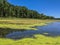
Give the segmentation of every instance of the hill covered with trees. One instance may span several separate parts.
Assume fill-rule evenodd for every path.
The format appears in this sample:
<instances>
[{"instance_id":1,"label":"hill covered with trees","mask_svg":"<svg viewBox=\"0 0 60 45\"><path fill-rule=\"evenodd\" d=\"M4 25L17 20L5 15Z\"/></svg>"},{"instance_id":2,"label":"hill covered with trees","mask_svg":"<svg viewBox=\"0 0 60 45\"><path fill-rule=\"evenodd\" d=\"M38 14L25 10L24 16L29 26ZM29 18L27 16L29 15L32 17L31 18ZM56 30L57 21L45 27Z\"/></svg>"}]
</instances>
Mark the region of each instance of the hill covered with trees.
<instances>
[{"instance_id":1,"label":"hill covered with trees","mask_svg":"<svg viewBox=\"0 0 60 45\"><path fill-rule=\"evenodd\" d=\"M47 16L42 13L41 14L34 10L31 10L24 6L15 6L11 4L8 2L6 1L8 0L0 0L0 17L11 17L24 18L30 18L43 19L53 19L55 18L51 16Z\"/></svg>"}]
</instances>

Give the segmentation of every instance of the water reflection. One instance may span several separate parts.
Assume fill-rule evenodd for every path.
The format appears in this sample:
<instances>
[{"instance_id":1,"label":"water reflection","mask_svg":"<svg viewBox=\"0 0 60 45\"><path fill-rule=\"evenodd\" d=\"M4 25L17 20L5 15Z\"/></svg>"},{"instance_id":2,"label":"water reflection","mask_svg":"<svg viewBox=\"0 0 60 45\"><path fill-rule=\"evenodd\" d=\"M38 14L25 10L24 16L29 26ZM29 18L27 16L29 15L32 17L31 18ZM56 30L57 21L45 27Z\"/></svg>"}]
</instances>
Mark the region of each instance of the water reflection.
<instances>
[{"instance_id":1,"label":"water reflection","mask_svg":"<svg viewBox=\"0 0 60 45\"><path fill-rule=\"evenodd\" d=\"M35 38L34 35L37 34L41 34L46 36L57 37L55 36L60 36L60 22L56 22L52 23L48 25L44 26L41 26L35 27L39 30L33 30L21 31L23 32L19 31L13 32L9 34L6 35L6 38L17 39L25 38L32 37L30 38ZM46 33L47 33L47 34L46 35Z\"/></svg>"}]
</instances>

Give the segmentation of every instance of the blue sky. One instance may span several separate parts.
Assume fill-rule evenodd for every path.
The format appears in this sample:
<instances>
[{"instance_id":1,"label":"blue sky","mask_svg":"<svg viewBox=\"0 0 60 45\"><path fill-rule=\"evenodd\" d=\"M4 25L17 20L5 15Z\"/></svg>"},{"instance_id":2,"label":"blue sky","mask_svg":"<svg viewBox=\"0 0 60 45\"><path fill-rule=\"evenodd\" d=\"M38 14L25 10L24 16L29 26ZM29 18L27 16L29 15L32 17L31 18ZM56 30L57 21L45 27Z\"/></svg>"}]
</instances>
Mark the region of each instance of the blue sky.
<instances>
[{"instance_id":1,"label":"blue sky","mask_svg":"<svg viewBox=\"0 0 60 45\"><path fill-rule=\"evenodd\" d=\"M59 18L60 16L60 0L8 0L8 2L14 5L23 6L25 6L29 9L35 10L39 12L40 13L44 13L44 14L49 16L53 16L57 18Z\"/></svg>"}]
</instances>

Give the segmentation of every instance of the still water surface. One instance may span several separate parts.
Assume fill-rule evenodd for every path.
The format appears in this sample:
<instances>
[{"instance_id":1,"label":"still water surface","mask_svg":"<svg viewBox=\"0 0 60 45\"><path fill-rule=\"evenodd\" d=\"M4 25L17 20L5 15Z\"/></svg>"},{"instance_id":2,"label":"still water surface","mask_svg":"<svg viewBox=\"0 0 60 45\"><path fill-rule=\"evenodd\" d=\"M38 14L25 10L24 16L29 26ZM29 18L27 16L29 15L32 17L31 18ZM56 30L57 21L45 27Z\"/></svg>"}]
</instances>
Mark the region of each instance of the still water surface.
<instances>
[{"instance_id":1,"label":"still water surface","mask_svg":"<svg viewBox=\"0 0 60 45\"><path fill-rule=\"evenodd\" d=\"M37 27L36 26L37 30L28 30L24 31L20 32L22 31L18 31L11 33L7 34L6 37L7 38L16 39L27 38L32 37L30 38L35 38L34 35L36 34L40 34L41 35L54 37L60 36L60 22L54 22L47 25L43 26L38 26Z\"/></svg>"}]
</instances>

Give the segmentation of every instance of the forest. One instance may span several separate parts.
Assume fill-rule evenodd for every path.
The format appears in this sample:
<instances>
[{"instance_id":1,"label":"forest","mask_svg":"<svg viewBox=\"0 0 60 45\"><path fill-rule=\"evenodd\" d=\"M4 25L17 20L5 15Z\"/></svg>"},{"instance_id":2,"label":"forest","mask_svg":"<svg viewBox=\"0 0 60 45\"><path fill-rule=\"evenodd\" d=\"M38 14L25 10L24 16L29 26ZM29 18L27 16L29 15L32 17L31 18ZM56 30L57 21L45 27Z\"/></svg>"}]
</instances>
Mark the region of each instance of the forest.
<instances>
[{"instance_id":1,"label":"forest","mask_svg":"<svg viewBox=\"0 0 60 45\"><path fill-rule=\"evenodd\" d=\"M40 13L35 10L31 10L24 6L17 6L16 4L16 6L12 4L11 5L8 1L7 3L7 0L0 0L0 17L10 17L23 18L28 18L41 19L54 19L54 17L52 16L48 16L42 13Z\"/></svg>"},{"instance_id":2,"label":"forest","mask_svg":"<svg viewBox=\"0 0 60 45\"><path fill-rule=\"evenodd\" d=\"M55 14L53 18L53 16L44 15L46 14L40 12L40 14L38 11L29 9L28 7L24 6L22 6L14 5L10 3L6 0L0 0L0 45L60 45L60 18L56 18L57 16L55 18ZM43 2L44 1L44 4L45 2L46 1L47 1L47 4L49 0L44 0L42 1L42 0L39 1L41 1ZM59 2L60 3L59 1L53 0L57 2L54 2L51 0L50 1L54 3ZM49 11L52 6L49 5L49 4L53 4L51 3L48 4L47 7L48 5L50 6L49 9ZM38 0L32 0L33 1L31 2L36 1L40 3ZM18 1L18 0L12 1L14 0L9 0L14 2L17 1ZM56 14L57 12L58 11L54 12ZM53 7L52 9L55 8L54 6ZM28 0L27 0L28 2L30 1ZM53 10L55 11L57 9ZM54 15L51 13L50 13L50 14ZM54 5L56 6L57 7L55 4ZM44 8L43 6L42 8ZM23 0L20 0L21 1Z\"/></svg>"}]
</instances>

